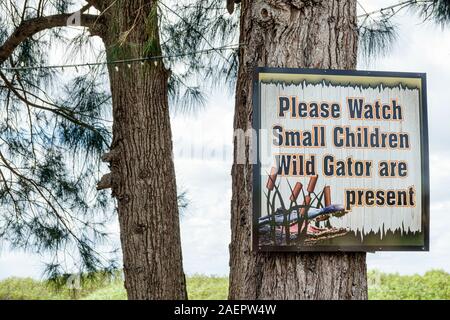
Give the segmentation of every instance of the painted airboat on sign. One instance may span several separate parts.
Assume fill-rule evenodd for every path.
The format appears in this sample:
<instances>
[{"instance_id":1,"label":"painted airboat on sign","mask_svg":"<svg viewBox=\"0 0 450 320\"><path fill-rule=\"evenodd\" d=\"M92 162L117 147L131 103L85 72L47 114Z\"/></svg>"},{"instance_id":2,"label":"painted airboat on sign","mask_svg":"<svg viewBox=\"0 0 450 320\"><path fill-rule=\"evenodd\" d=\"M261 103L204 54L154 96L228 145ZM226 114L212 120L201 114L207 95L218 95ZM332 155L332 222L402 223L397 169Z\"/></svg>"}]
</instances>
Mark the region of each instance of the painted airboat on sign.
<instances>
[{"instance_id":1,"label":"painted airboat on sign","mask_svg":"<svg viewBox=\"0 0 450 320\"><path fill-rule=\"evenodd\" d=\"M296 182L293 188L288 182L291 192L289 199L283 199L277 181L278 169L274 167L271 171L266 186L267 189L265 193L267 210L271 214L258 218L258 231L261 245L289 245L293 244L306 245L311 245L325 239L341 236L347 234L348 230L341 228L337 228L332 226L329 220L330 216L339 217L344 216L347 212L342 204L331 204L331 197L330 186L325 186L320 192L315 192L318 176L311 176L305 191L301 182Z\"/></svg>"},{"instance_id":2,"label":"painted airboat on sign","mask_svg":"<svg viewBox=\"0 0 450 320\"><path fill-rule=\"evenodd\" d=\"M302 69L256 68L253 86L253 127L256 139L256 157L253 168L253 249L259 251L332 251L429 250L429 181L426 100L426 79L424 74Z\"/></svg>"}]
</instances>

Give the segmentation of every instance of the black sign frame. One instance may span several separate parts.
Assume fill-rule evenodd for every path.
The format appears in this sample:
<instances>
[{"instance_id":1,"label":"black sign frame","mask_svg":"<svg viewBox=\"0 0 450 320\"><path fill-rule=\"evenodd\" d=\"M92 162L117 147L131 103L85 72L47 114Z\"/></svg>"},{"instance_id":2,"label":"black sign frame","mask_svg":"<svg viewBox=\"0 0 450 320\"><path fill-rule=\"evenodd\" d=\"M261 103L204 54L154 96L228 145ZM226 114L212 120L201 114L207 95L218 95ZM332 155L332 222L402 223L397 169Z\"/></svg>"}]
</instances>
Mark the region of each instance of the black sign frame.
<instances>
[{"instance_id":1,"label":"black sign frame","mask_svg":"<svg viewBox=\"0 0 450 320\"><path fill-rule=\"evenodd\" d=\"M428 126L427 105L427 94L426 73L401 72L379 71L367 71L324 69L286 68L257 67L254 71L253 76L253 105L252 126L256 134L256 143L252 144L254 149L256 146L256 164L253 164L252 221L252 250L256 252L364 252L387 251L429 251L430 201L429 160ZM261 192L262 188L260 176L261 170L259 145L260 137L261 121L260 102L261 90L259 77L260 73L300 74L321 75L367 76L374 77L387 78L391 77L398 78L415 78L421 80L420 101L420 112L421 176L422 205L421 212L422 214L421 221L424 238L424 245L385 245L381 246L377 245L345 246L324 245L304 246L292 246L270 245L260 246L258 236L258 215L260 211L261 197Z\"/></svg>"}]
</instances>

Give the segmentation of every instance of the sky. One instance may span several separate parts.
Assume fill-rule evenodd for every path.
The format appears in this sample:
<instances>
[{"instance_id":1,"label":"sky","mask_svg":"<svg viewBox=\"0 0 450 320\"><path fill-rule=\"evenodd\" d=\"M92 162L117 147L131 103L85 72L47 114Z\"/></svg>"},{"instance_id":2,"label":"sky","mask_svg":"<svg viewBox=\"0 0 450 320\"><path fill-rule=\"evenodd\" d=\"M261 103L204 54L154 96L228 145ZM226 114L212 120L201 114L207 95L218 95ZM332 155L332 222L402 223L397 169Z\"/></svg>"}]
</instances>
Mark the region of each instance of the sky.
<instances>
[{"instance_id":1,"label":"sky","mask_svg":"<svg viewBox=\"0 0 450 320\"><path fill-rule=\"evenodd\" d=\"M216 90L210 94L207 105L194 115L175 115L172 120L175 161L178 187L188 190L189 207L181 219L181 231L184 269L187 274L201 273L205 274L228 275L228 246L230 242L231 169L234 101L233 95L222 90ZM367 257L368 268L403 274L423 273L431 269L443 269L450 272L450 113L450 28L444 31L431 23L424 23L418 18L410 13L404 13L396 21L399 27L397 40L392 49L385 57L358 64L358 70L427 72L430 157L431 202L430 209L430 252L385 252L369 253ZM21 252L11 252L4 246L0 252L0 279L12 276L29 276L39 278L42 274L42 266L39 256ZM396 2L364 0L360 1L367 11L376 10ZM113 223L110 228L117 236L118 230L117 223Z\"/></svg>"}]
</instances>

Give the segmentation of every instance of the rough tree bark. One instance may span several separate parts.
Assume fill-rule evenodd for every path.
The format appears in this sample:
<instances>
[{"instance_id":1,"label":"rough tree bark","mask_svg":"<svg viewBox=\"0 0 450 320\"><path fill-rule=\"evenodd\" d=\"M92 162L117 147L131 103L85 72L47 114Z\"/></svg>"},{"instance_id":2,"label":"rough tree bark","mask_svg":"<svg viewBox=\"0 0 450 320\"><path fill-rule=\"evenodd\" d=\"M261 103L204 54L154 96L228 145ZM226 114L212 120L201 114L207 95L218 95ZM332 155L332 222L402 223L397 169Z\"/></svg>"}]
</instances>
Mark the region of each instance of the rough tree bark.
<instances>
[{"instance_id":1,"label":"rough tree bark","mask_svg":"<svg viewBox=\"0 0 450 320\"><path fill-rule=\"evenodd\" d=\"M246 130L252 127L252 73L255 66L351 69L356 68L357 41L356 0L260 0L256 1L244 0L241 5L240 43L245 44L240 52L240 64L237 84L234 128ZM232 171L232 185L233 189L231 215L232 240L230 246L230 284L229 295L230 299L367 299L366 253L263 253L257 254L251 251L251 232L252 168L251 164L242 165L234 163ZM235 139L234 153L236 158L237 143ZM246 146L248 154L249 144L247 140Z\"/></svg>"},{"instance_id":2,"label":"rough tree bark","mask_svg":"<svg viewBox=\"0 0 450 320\"><path fill-rule=\"evenodd\" d=\"M148 61L143 65L136 63L119 65L118 71L112 64L109 69L113 108L113 138L111 150L103 159L110 163L111 173L106 180L111 183L113 197L117 199L125 278L125 285L129 299L187 299L182 262L175 176L167 89L169 73L161 61ZM109 60L126 59L140 57L145 54L154 56L161 54L156 7L156 1L134 0L121 0L111 5L107 4L103 5L105 30L102 36Z\"/></svg>"}]
</instances>

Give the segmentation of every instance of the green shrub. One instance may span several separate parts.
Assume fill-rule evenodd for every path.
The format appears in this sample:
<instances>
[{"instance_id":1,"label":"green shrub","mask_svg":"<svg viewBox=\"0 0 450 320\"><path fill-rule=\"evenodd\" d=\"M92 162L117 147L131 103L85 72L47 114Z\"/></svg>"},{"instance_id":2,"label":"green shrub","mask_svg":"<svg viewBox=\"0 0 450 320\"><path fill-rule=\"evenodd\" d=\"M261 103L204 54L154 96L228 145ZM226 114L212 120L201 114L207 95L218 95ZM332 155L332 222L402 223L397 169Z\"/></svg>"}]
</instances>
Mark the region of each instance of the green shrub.
<instances>
[{"instance_id":1,"label":"green shrub","mask_svg":"<svg viewBox=\"0 0 450 320\"><path fill-rule=\"evenodd\" d=\"M82 298L82 300L126 300L127 296L126 291L122 282L117 282L119 283L114 283L107 286L103 288L101 288Z\"/></svg>"},{"instance_id":2,"label":"green shrub","mask_svg":"<svg viewBox=\"0 0 450 320\"><path fill-rule=\"evenodd\" d=\"M97 274L83 277L80 290L68 289L64 284L66 279L61 279L58 286L47 281L39 281L28 278L10 278L0 281L0 300L10 299L17 300L43 300L66 299L105 300L126 300L126 293L120 271L116 274ZM378 300L393 299L397 300L410 299L441 299L450 300L450 274L440 270L432 270L422 276L418 275L403 276L398 274L388 274L377 271L368 272L369 292L369 299ZM194 300L208 300L227 299L228 291L228 277L222 277L199 275L187 277L188 298Z\"/></svg>"},{"instance_id":3,"label":"green shrub","mask_svg":"<svg viewBox=\"0 0 450 320\"><path fill-rule=\"evenodd\" d=\"M224 277L220 277L199 275L194 275L187 278L187 287L189 300L214 300L227 299L228 289L228 278ZM122 283L116 283L100 289L84 297L85 300L125 300L127 296L124 287Z\"/></svg>"},{"instance_id":4,"label":"green shrub","mask_svg":"<svg viewBox=\"0 0 450 320\"><path fill-rule=\"evenodd\" d=\"M49 285L44 282L31 279L32 278L9 278L4 280L0 281L0 300L43 300L66 299L70 299L70 296L60 291L56 291Z\"/></svg>"},{"instance_id":5,"label":"green shrub","mask_svg":"<svg viewBox=\"0 0 450 320\"><path fill-rule=\"evenodd\" d=\"M228 277L221 277L198 275L194 275L187 278L187 282L188 298L191 300L223 300L227 299L228 293Z\"/></svg>"},{"instance_id":6,"label":"green shrub","mask_svg":"<svg viewBox=\"0 0 450 320\"><path fill-rule=\"evenodd\" d=\"M54 281L40 281L29 278L17 278L13 277L0 281L0 300L53 300L80 299L102 288L118 283L123 286L123 280L120 272L115 273L99 273L82 276L79 282L81 289L72 289L67 286L67 277L63 277L59 278Z\"/></svg>"},{"instance_id":7,"label":"green shrub","mask_svg":"<svg viewBox=\"0 0 450 320\"><path fill-rule=\"evenodd\" d=\"M427 271L423 276L418 275L402 276L398 274L387 274L376 271L370 271L368 274L369 288L369 299L376 300L434 300L439 299L446 300L450 300L450 274L440 270Z\"/></svg>"}]
</instances>

